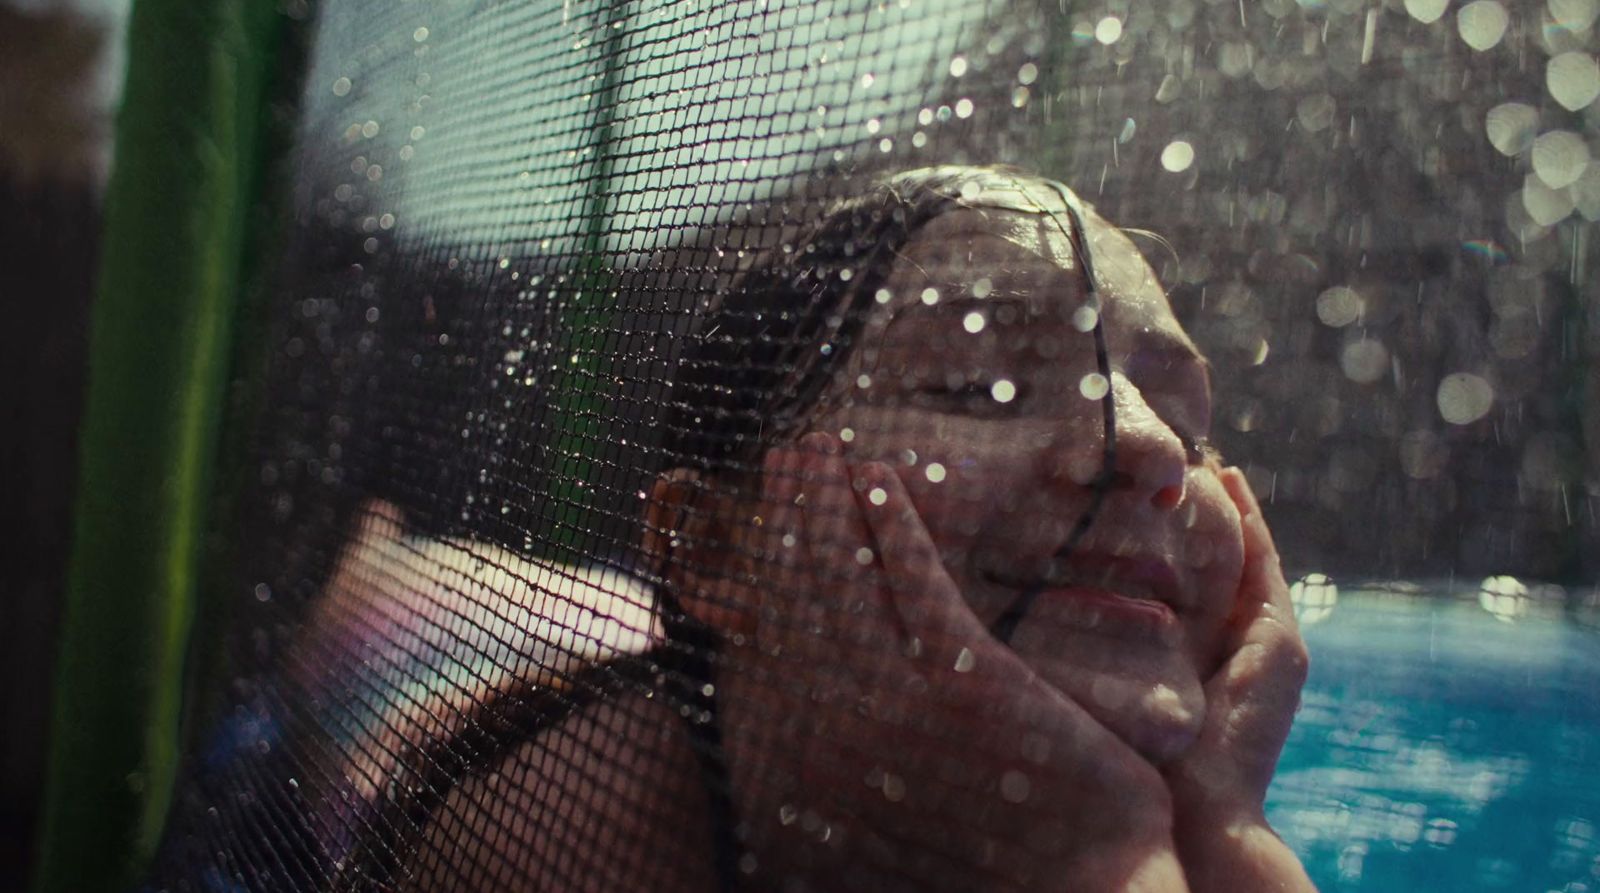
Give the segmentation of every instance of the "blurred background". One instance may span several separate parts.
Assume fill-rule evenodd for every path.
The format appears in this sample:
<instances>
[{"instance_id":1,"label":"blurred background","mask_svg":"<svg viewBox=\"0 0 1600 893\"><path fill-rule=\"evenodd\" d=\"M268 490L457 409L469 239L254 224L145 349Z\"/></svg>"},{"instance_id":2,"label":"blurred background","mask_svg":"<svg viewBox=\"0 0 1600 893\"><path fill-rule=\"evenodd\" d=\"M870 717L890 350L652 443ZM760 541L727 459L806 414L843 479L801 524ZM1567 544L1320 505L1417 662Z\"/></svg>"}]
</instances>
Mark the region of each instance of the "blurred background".
<instances>
[{"instance_id":1,"label":"blurred background","mask_svg":"<svg viewBox=\"0 0 1600 893\"><path fill-rule=\"evenodd\" d=\"M0 0L0 303L7 317L0 356L0 515L5 527L0 538L0 631L0 890L22 890L33 850L44 771L45 744L57 631L68 554L77 457L75 436L83 399L88 312L98 254L100 210L111 153L111 123L123 66L122 34L128 10L126 0Z\"/></svg>"}]
</instances>

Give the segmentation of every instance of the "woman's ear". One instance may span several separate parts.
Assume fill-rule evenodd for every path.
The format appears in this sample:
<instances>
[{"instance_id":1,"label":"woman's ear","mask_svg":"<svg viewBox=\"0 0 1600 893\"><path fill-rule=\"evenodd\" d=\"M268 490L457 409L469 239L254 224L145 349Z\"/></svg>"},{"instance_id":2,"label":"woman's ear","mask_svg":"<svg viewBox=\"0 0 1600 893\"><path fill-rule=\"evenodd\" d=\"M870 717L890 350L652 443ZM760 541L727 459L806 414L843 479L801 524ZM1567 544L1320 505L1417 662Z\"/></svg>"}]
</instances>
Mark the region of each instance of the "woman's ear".
<instances>
[{"instance_id":1,"label":"woman's ear","mask_svg":"<svg viewBox=\"0 0 1600 893\"><path fill-rule=\"evenodd\" d=\"M710 484L699 471L679 467L661 475L652 485L645 511L645 530L641 543L651 575L676 590L683 610L704 624L725 633L749 631L750 614L731 590L739 588L729 575L702 571L719 557L725 561L730 553L716 544L727 537L726 521L717 516L725 508L712 490Z\"/></svg>"}]
</instances>

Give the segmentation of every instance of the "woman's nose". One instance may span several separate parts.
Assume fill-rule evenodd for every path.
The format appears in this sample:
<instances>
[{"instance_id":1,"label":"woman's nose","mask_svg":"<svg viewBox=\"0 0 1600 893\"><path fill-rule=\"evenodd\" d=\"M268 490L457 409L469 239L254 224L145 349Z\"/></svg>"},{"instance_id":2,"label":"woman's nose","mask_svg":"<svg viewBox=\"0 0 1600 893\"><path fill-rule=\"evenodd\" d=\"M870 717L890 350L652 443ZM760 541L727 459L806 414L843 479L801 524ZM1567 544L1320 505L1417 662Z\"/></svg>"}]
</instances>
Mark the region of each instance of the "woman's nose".
<instances>
[{"instance_id":1,"label":"woman's nose","mask_svg":"<svg viewBox=\"0 0 1600 893\"><path fill-rule=\"evenodd\" d=\"M1109 495L1123 494L1147 501L1154 508L1164 511L1175 510L1183 502L1188 464L1187 451L1174 430L1147 402L1137 386L1120 373L1113 373L1112 384L1116 430L1114 466L1109 470ZM1102 436L1084 437L1084 426L1072 425L1053 464L1077 485L1092 486L1108 473L1105 467L1105 442ZM1090 430L1103 431L1100 400L1086 402L1084 415L1094 419Z\"/></svg>"}]
</instances>

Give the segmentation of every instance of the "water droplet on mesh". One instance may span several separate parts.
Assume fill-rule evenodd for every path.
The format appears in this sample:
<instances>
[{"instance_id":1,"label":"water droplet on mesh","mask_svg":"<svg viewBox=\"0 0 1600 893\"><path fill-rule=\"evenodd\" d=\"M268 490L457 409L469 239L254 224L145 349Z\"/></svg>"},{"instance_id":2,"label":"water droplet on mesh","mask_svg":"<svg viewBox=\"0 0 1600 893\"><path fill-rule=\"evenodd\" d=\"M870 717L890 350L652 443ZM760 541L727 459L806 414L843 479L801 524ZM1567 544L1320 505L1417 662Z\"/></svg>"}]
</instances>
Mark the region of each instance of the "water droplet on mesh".
<instances>
[{"instance_id":1,"label":"water droplet on mesh","mask_svg":"<svg viewBox=\"0 0 1600 893\"><path fill-rule=\"evenodd\" d=\"M1569 131L1552 131L1541 136L1534 142L1531 159L1533 171L1544 184L1553 189L1560 189L1571 185L1581 177L1589 165L1590 153L1586 141L1579 135Z\"/></svg>"},{"instance_id":2,"label":"water droplet on mesh","mask_svg":"<svg viewBox=\"0 0 1600 893\"><path fill-rule=\"evenodd\" d=\"M934 462L927 465L924 471L925 476L930 482L937 483L942 482L946 476L946 468L940 463Z\"/></svg>"},{"instance_id":3,"label":"water droplet on mesh","mask_svg":"<svg viewBox=\"0 0 1600 893\"><path fill-rule=\"evenodd\" d=\"M857 549L854 556L857 563L864 566L871 564L873 557L873 553L871 549L863 546Z\"/></svg>"},{"instance_id":4,"label":"water droplet on mesh","mask_svg":"<svg viewBox=\"0 0 1600 893\"><path fill-rule=\"evenodd\" d=\"M1345 326L1357 321L1363 313L1364 303L1359 294L1346 286L1334 286L1321 293L1316 302L1316 311L1319 321L1328 326L1336 328Z\"/></svg>"},{"instance_id":5,"label":"water droplet on mesh","mask_svg":"<svg viewBox=\"0 0 1600 893\"><path fill-rule=\"evenodd\" d=\"M1503 155L1513 156L1525 151L1532 145L1539 122L1539 112L1531 106L1521 103L1505 103L1492 108L1487 114L1485 124L1486 135L1493 146Z\"/></svg>"},{"instance_id":6,"label":"water droplet on mesh","mask_svg":"<svg viewBox=\"0 0 1600 893\"><path fill-rule=\"evenodd\" d=\"M1182 140L1177 140L1168 144L1162 151L1160 161L1162 165L1167 171L1176 173L1185 171L1194 163L1195 153L1191 144Z\"/></svg>"},{"instance_id":7,"label":"water droplet on mesh","mask_svg":"<svg viewBox=\"0 0 1600 893\"><path fill-rule=\"evenodd\" d=\"M1474 0L1459 11L1457 19L1458 34L1467 45L1477 51L1485 51L1499 44L1509 26L1509 16L1503 6L1496 0Z\"/></svg>"},{"instance_id":8,"label":"water droplet on mesh","mask_svg":"<svg viewBox=\"0 0 1600 893\"><path fill-rule=\"evenodd\" d=\"M1108 16L1103 18L1096 24L1094 34L1095 39L1102 44L1109 45L1118 41L1123 33L1123 22L1115 16Z\"/></svg>"},{"instance_id":9,"label":"water droplet on mesh","mask_svg":"<svg viewBox=\"0 0 1600 893\"><path fill-rule=\"evenodd\" d=\"M968 312L963 319L963 328L969 333L976 334L980 332L984 329L986 322L982 314L977 312Z\"/></svg>"},{"instance_id":10,"label":"water droplet on mesh","mask_svg":"<svg viewBox=\"0 0 1600 893\"><path fill-rule=\"evenodd\" d=\"M1389 352L1381 342L1364 338L1344 345L1340 358L1341 368L1347 378L1359 384L1371 384L1383 379L1390 370L1390 361Z\"/></svg>"},{"instance_id":11,"label":"water droplet on mesh","mask_svg":"<svg viewBox=\"0 0 1600 893\"><path fill-rule=\"evenodd\" d=\"M1016 393L1016 387L1012 382L1006 379L1000 379L993 383L990 389L991 397L996 401L1002 403L1008 403L1015 399Z\"/></svg>"},{"instance_id":12,"label":"water droplet on mesh","mask_svg":"<svg viewBox=\"0 0 1600 893\"><path fill-rule=\"evenodd\" d=\"M952 77L960 78L968 71L968 63L965 57L958 55L952 59L949 65L949 72Z\"/></svg>"},{"instance_id":13,"label":"water droplet on mesh","mask_svg":"<svg viewBox=\"0 0 1600 893\"><path fill-rule=\"evenodd\" d=\"M1593 57L1581 52L1566 52L1552 58L1547 67L1546 86L1551 96L1558 104L1571 111L1583 109L1600 96L1600 68Z\"/></svg>"},{"instance_id":14,"label":"water droplet on mesh","mask_svg":"<svg viewBox=\"0 0 1600 893\"><path fill-rule=\"evenodd\" d=\"M860 80L860 84L862 88L869 88L875 83L875 75L869 72L863 74Z\"/></svg>"},{"instance_id":15,"label":"water droplet on mesh","mask_svg":"<svg viewBox=\"0 0 1600 893\"><path fill-rule=\"evenodd\" d=\"M332 83L332 91L335 96L346 96L350 91L352 84L351 80L346 77L339 77Z\"/></svg>"},{"instance_id":16,"label":"water droplet on mesh","mask_svg":"<svg viewBox=\"0 0 1600 893\"><path fill-rule=\"evenodd\" d=\"M892 299L892 293L889 289L881 288L875 292L875 300L880 305L889 303Z\"/></svg>"},{"instance_id":17,"label":"water droplet on mesh","mask_svg":"<svg viewBox=\"0 0 1600 893\"><path fill-rule=\"evenodd\" d=\"M868 498L870 503L875 506L881 506L885 504L887 500L887 495L886 490L876 487L869 491Z\"/></svg>"},{"instance_id":18,"label":"water droplet on mesh","mask_svg":"<svg viewBox=\"0 0 1600 893\"><path fill-rule=\"evenodd\" d=\"M1466 425L1481 419L1489 412L1494 400L1494 390L1488 381L1480 376L1470 373L1458 372L1445 376L1438 387L1436 400L1442 418L1451 424Z\"/></svg>"},{"instance_id":19,"label":"water droplet on mesh","mask_svg":"<svg viewBox=\"0 0 1600 893\"><path fill-rule=\"evenodd\" d=\"M1443 16L1448 6L1448 0L1405 0L1404 6L1406 10L1413 18L1422 23L1433 23Z\"/></svg>"},{"instance_id":20,"label":"water droplet on mesh","mask_svg":"<svg viewBox=\"0 0 1600 893\"><path fill-rule=\"evenodd\" d=\"M428 28L424 26L416 29L413 34L413 40L418 43L424 43L428 38L430 33Z\"/></svg>"},{"instance_id":21,"label":"water droplet on mesh","mask_svg":"<svg viewBox=\"0 0 1600 893\"><path fill-rule=\"evenodd\" d=\"M1091 400L1099 400L1104 398L1109 391L1109 383L1106 377L1097 372L1084 375L1080 380L1079 387L1080 394L1085 398Z\"/></svg>"},{"instance_id":22,"label":"water droplet on mesh","mask_svg":"<svg viewBox=\"0 0 1600 893\"><path fill-rule=\"evenodd\" d=\"M920 298L923 304L928 306L932 306L938 303L940 296L938 290L932 287L927 287L921 293Z\"/></svg>"},{"instance_id":23,"label":"water droplet on mesh","mask_svg":"<svg viewBox=\"0 0 1600 893\"><path fill-rule=\"evenodd\" d=\"M1038 73L1038 67L1033 63L1029 62L1021 66L1018 71L1017 78L1018 82L1023 85L1031 85L1036 81Z\"/></svg>"},{"instance_id":24,"label":"water droplet on mesh","mask_svg":"<svg viewBox=\"0 0 1600 893\"><path fill-rule=\"evenodd\" d=\"M1549 227L1565 219L1575 208L1575 204L1570 194L1565 190L1550 189L1535 174L1529 174L1524 180L1522 192L1523 206L1532 220L1539 225Z\"/></svg>"},{"instance_id":25,"label":"water droplet on mesh","mask_svg":"<svg viewBox=\"0 0 1600 893\"><path fill-rule=\"evenodd\" d=\"M958 118L964 119L970 117L974 111L974 104L970 99L962 98L955 104L955 113Z\"/></svg>"},{"instance_id":26,"label":"water droplet on mesh","mask_svg":"<svg viewBox=\"0 0 1600 893\"><path fill-rule=\"evenodd\" d=\"M839 436L842 441L847 443L852 442L855 438L855 433L853 429L848 427L840 429Z\"/></svg>"},{"instance_id":27,"label":"water droplet on mesh","mask_svg":"<svg viewBox=\"0 0 1600 893\"><path fill-rule=\"evenodd\" d=\"M1098 323L1099 317L1097 310L1090 306L1081 306L1073 311L1072 324L1079 333L1090 333Z\"/></svg>"}]
</instances>

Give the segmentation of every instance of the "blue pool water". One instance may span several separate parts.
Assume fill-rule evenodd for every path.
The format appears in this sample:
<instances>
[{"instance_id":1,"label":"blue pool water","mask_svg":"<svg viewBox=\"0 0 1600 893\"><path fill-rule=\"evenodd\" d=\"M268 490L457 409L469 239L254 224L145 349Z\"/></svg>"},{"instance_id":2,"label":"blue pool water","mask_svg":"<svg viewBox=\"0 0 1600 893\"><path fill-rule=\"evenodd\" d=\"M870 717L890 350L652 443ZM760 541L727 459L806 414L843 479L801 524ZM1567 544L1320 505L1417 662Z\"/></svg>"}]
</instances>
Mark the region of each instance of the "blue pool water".
<instances>
[{"instance_id":1,"label":"blue pool water","mask_svg":"<svg viewBox=\"0 0 1600 893\"><path fill-rule=\"evenodd\" d=\"M1301 856L1322 891L1442 891L1497 890L1600 893L1600 629L1560 608L1490 612L1504 605L1440 593L1400 596L1380 591L1344 592L1328 616L1303 628L1314 660L1302 707L1267 804L1272 823Z\"/></svg>"}]
</instances>

